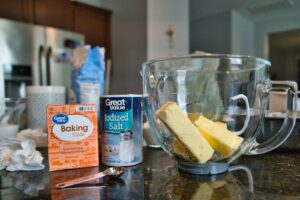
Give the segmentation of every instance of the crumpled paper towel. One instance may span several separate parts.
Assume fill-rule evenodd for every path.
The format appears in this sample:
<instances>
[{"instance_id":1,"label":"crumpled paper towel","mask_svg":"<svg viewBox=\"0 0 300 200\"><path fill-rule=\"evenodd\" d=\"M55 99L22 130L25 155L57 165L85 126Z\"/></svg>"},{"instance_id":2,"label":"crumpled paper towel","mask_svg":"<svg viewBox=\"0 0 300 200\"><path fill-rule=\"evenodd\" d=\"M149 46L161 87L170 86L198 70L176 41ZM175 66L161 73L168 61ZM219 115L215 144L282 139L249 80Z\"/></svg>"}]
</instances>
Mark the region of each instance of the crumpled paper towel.
<instances>
[{"instance_id":1,"label":"crumpled paper towel","mask_svg":"<svg viewBox=\"0 0 300 200\"><path fill-rule=\"evenodd\" d=\"M6 139L0 141L0 169L2 169L6 168L6 170L11 171L23 171L40 170L45 168L46 167L42 164L43 158L40 152L36 150L36 146L34 141L30 139L26 139L22 141L19 141L15 139Z\"/></svg>"},{"instance_id":2,"label":"crumpled paper towel","mask_svg":"<svg viewBox=\"0 0 300 200\"><path fill-rule=\"evenodd\" d=\"M12 139L5 139L0 141L0 170L4 169L5 168L9 165L10 161L10 157L13 153L13 152L19 148L20 144L20 142L16 140Z\"/></svg>"},{"instance_id":3,"label":"crumpled paper towel","mask_svg":"<svg viewBox=\"0 0 300 200\"><path fill-rule=\"evenodd\" d=\"M4 148L0 148L0 170L4 169L5 168L9 165L10 161L10 156L11 156L13 152L10 148L6 147Z\"/></svg>"}]
</instances>

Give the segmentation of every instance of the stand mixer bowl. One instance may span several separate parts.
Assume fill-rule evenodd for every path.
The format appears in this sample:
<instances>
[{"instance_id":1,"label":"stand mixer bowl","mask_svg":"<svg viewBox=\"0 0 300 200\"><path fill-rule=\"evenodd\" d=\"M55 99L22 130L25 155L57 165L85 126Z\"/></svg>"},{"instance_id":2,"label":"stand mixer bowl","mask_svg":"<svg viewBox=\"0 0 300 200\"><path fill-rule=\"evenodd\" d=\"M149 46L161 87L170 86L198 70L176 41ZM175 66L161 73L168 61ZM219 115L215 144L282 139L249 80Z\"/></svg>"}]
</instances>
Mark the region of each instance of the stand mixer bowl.
<instances>
[{"instance_id":1,"label":"stand mixer bowl","mask_svg":"<svg viewBox=\"0 0 300 200\"><path fill-rule=\"evenodd\" d=\"M249 56L209 54L202 55L190 55L159 60L148 61L142 65L144 103L147 117L152 131L164 150L178 161L178 168L183 171L195 174L217 174L228 170L228 165L235 160L242 154L259 154L268 152L280 146L289 136L294 126L296 117L297 83L290 81L270 81L269 74L270 62L266 60ZM199 163L189 157L178 154L174 143L179 139L172 131L169 126L160 120L157 115L157 111L168 102L175 102L183 113L191 119L203 116L214 122L223 123L231 133L236 135L242 138L242 143L229 155L225 157L215 152L207 162L203 163ZM263 119L268 103L268 93L273 90L280 90L287 91L287 110L285 114L285 119L280 130L272 138L260 144L255 139L261 132L263 124ZM183 132L179 134L184 137L186 133ZM180 124L180 121L175 122Z\"/></svg>"}]
</instances>

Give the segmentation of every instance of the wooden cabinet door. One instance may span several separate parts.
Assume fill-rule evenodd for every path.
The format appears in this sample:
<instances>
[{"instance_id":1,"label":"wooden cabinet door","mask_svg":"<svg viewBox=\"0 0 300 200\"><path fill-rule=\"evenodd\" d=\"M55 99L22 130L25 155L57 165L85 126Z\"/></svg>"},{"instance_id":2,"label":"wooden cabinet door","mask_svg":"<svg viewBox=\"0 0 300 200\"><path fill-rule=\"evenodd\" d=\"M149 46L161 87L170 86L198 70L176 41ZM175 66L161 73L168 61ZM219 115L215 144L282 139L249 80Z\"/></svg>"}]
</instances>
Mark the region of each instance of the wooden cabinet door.
<instances>
[{"instance_id":1,"label":"wooden cabinet door","mask_svg":"<svg viewBox=\"0 0 300 200\"><path fill-rule=\"evenodd\" d=\"M74 3L74 31L81 33L85 35L85 43L93 46L100 46L105 48L105 52L106 58L110 58L111 54L110 43L111 42L110 33L111 29L110 25L110 21L111 11L90 6L79 3Z\"/></svg>"},{"instance_id":2,"label":"wooden cabinet door","mask_svg":"<svg viewBox=\"0 0 300 200\"><path fill-rule=\"evenodd\" d=\"M32 0L0 0L0 17L19 21L27 22L31 22L33 21L32 8L32 4L33 4Z\"/></svg>"},{"instance_id":3,"label":"wooden cabinet door","mask_svg":"<svg viewBox=\"0 0 300 200\"><path fill-rule=\"evenodd\" d=\"M51 26L57 28L65 29L70 30L73 28L73 7L72 2L69 1L71 0L33 0L34 2L33 10L34 16L34 23L47 26Z\"/></svg>"}]
</instances>

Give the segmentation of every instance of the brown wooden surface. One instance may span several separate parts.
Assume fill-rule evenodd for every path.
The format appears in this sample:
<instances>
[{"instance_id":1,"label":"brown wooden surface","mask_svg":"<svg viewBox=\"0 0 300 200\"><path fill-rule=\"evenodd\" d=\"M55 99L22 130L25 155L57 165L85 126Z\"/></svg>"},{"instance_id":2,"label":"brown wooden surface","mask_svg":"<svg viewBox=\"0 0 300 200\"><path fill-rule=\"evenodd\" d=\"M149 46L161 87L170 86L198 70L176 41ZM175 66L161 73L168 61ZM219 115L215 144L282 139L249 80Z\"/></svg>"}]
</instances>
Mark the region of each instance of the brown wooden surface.
<instances>
[{"instance_id":1,"label":"brown wooden surface","mask_svg":"<svg viewBox=\"0 0 300 200\"><path fill-rule=\"evenodd\" d=\"M32 22L33 20L32 10L33 0L0 0L0 17L3 18L11 19L13 20L25 22Z\"/></svg>"},{"instance_id":2,"label":"brown wooden surface","mask_svg":"<svg viewBox=\"0 0 300 200\"><path fill-rule=\"evenodd\" d=\"M82 4L78 3L74 3L75 8L74 9L74 31L84 34L86 36L86 40L85 40L87 44L91 44L93 46L100 46L105 48L106 52L106 58L110 58L110 46L111 41L110 34L111 36L110 29L110 20L111 12L107 10L97 8Z\"/></svg>"},{"instance_id":3,"label":"brown wooden surface","mask_svg":"<svg viewBox=\"0 0 300 200\"><path fill-rule=\"evenodd\" d=\"M94 46L100 46L105 48L105 58L111 58L111 29L110 25L111 11L76 2L72 2L69 0L0 0L0 17L25 22L58 28L85 34L85 43Z\"/></svg>"},{"instance_id":4,"label":"brown wooden surface","mask_svg":"<svg viewBox=\"0 0 300 200\"><path fill-rule=\"evenodd\" d=\"M72 3L68 0L33 0L33 7L34 23L37 24L59 28L68 30L72 30L73 26L73 7Z\"/></svg>"}]
</instances>

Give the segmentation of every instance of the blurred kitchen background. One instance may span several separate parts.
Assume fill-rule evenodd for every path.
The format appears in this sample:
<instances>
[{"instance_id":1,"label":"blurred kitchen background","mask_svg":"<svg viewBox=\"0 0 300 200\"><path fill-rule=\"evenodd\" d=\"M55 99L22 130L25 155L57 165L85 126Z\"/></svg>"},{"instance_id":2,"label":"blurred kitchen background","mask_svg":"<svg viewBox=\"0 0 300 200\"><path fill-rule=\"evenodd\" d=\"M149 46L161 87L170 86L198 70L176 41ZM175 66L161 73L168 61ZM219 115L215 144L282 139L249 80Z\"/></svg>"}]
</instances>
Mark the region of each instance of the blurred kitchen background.
<instances>
[{"instance_id":1,"label":"blurred kitchen background","mask_svg":"<svg viewBox=\"0 0 300 200\"><path fill-rule=\"evenodd\" d=\"M0 96L13 96L18 94L19 89L28 85L49 84L70 86L70 77L64 76L71 71L72 49L77 46L84 44L104 47L107 72L107 93L112 94L142 93L141 77L139 73L141 64L148 59L160 58L191 53L197 51L203 51L213 53L226 53L252 55L268 59L272 61L271 78L277 80L296 80L299 84L300 76L300 0L228 0L224 1L216 0L70 0L0 0Z\"/></svg>"}]
</instances>

